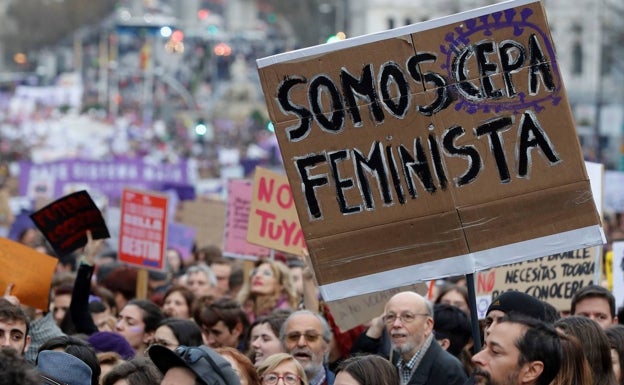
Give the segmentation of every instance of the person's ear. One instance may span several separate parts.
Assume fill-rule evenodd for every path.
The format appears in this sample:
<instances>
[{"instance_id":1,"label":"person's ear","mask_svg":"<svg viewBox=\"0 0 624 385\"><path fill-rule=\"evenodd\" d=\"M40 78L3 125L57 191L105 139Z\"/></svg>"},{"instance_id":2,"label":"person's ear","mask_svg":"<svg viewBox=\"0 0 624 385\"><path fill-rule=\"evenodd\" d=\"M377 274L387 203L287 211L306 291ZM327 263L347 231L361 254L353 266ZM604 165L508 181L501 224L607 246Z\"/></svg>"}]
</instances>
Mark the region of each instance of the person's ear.
<instances>
[{"instance_id":1,"label":"person's ear","mask_svg":"<svg viewBox=\"0 0 624 385\"><path fill-rule=\"evenodd\" d=\"M525 364L524 365L520 372L519 380L523 384L536 383L539 377L542 373L544 369L544 365L542 361L533 361Z\"/></svg>"},{"instance_id":2,"label":"person's ear","mask_svg":"<svg viewBox=\"0 0 624 385\"><path fill-rule=\"evenodd\" d=\"M235 326L232 331L232 333L237 339L242 334L243 330L243 326L241 322L238 322Z\"/></svg>"},{"instance_id":3,"label":"person's ear","mask_svg":"<svg viewBox=\"0 0 624 385\"><path fill-rule=\"evenodd\" d=\"M25 343L23 351L24 354L28 349L31 343L31 337L29 334L25 339Z\"/></svg>"},{"instance_id":4,"label":"person's ear","mask_svg":"<svg viewBox=\"0 0 624 385\"><path fill-rule=\"evenodd\" d=\"M451 344L449 339L448 338L445 338L437 340L440 345L444 350L448 350Z\"/></svg>"}]
</instances>

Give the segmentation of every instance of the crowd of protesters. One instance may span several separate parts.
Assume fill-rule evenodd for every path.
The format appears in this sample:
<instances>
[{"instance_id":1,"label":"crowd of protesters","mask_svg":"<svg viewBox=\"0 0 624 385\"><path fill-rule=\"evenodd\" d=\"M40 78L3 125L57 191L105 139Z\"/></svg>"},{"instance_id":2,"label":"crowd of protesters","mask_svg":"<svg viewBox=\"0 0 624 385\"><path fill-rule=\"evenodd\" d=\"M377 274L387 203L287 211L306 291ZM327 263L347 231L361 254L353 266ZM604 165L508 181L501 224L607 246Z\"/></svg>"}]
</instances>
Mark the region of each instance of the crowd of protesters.
<instances>
[{"instance_id":1,"label":"crowd of protesters","mask_svg":"<svg viewBox=\"0 0 624 385\"><path fill-rule=\"evenodd\" d=\"M170 249L166 271L148 273L147 298L137 298L137 270L117 262L115 254L105 250L104 240L93 240L87 232L88 244L65 263L59 263L50 290L50 309L35 309L21 304L8 287L0 301L0 384L132 384L304 385L531 384L556 384L609 385L624 384L621 368L624 363L624 326L620 326L613 294L600 285L588 285L577 291L565 316L549 304L522 292L508 291L493 299L480 326L479 342L473 339L468 293L461 281L445 280L429 299L411 291L398 292L385 303L384 313L348 331L340 331L328 307L322 301L304 255L278 255L248 264L223 256L217 246L194 250L191 260L182 260ZM29 239L31 247L46 246L44 238L35 231Z\"/></svg>"}]
</instances>

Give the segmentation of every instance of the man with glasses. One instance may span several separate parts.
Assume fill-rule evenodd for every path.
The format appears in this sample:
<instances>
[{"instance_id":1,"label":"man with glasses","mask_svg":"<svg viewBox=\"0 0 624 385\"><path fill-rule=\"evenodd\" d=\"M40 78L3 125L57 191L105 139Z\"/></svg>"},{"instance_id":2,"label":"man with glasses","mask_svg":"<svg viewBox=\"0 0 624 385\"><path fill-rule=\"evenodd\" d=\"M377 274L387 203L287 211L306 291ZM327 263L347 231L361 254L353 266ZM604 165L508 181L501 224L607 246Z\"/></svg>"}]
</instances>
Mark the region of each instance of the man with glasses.
<instances>
[{"instance_id":1,"label":"man with glasses","mask_svg":"<svg viewBox=\"0 0 624 385\"><path fill-rule=\"evenodd\" d=\"M325 319L321 316L315 313L305 310L301 310L292 313L285 321L280 331L280 339L287 353L291 354L302 365L311 385L333 385L335 377L333 373L329 370L325 363L330 350L330 343L332 336L331 331Z\"/></svg>"},{"instance_id":2,"label":"man with glasses","mask_svg":"<svg viewBox=\"0 0 624 385\"><path fill-rule=\"evenodd\" d=\"M240 381L236 373L227 360L211 349L205 346L195 347L180 346L174 352L166 347L159 345L152 345L148 350L149 357L164 376L161 385L240 385Z\"/></svg>"},{"instance_id":3,"label":"man with glasses","mask_svg":"<svg viewBox=\"0 0 624 385\"><path fill-rule=\"evenodd\" d=\"M451 354L443 350L433 336L433 305L419 294L409 291L396 293L386 304L384 314L378 321L383 324L390 338L391 349L390 360L397 368L401 381L401 385L457 385L464 384L467 378L461 362ZM371 327L366 333L368 338L375 339L380 339L384 330L378 327ZM376 331L376 335L372 334L371 330Z\"/></svg>"}]
</instances>

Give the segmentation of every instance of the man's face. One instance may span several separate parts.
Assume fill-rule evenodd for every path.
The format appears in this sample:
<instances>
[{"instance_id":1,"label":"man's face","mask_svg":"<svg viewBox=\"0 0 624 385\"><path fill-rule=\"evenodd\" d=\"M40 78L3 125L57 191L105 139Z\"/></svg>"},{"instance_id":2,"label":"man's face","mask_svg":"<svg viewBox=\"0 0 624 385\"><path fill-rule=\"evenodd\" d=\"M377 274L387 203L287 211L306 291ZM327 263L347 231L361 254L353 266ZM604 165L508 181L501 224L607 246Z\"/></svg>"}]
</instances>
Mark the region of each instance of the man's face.
<instances>
[{"instance_id":1,"label":"man's face","mask_svg":"<svg viewBox=\"0 0 624 385\"><path fill-rule=\"evenodd\" d=\"M522 368L518 366L520 352L514 342L522 337L526 330L524 326L519 324L508 322L494 324L490 327L489 332L485 338L485 343L483 349L471 358L474 364L473 375L476 385L516 385L522 383L519 381Z\"/></svg>"},{"instance_id":2,"label":"man's face","mask_svg":"<svg viewBox=\"0 0 624 385\"><path fill-rule=\"evenodd\" d=\"M216 289L219 296L222 296L229 292L229 278L231 274L232 268L230 265L218 263L213 263L210 267L215 275L217 281L217 285Z\"/></svg>"},{"instance_id":3,"label":"man's face","mask_svg":"<svg viewBox=\"0 0 624 385\"><path fill-rule=\"evenodd\" d=\"M487 313L486 318L485 335L489 334L490 330L490 328L498 324L502 318L505 314L505 313L499 310L491 310L491 311Z\"/></svg>"},{"instance_id":4,"label":"man's face","mask_svg":"<svg viewBox=\"0 0 624 385\"><path fill-rule=\"evenodd\" d=\"M208 295L214 295L214 288L210 284L207 276L203 272L199 271L199 272L189 274L187 281L187 285L197 298Z\"/></svg>"},{"instance_id":5,"label":"man's face","mask_svg":"<svg viewBox=\"0 0 624 385\"><path fill-rule=\"evenodd\" d=\"M17 320L0 320L0 347L10 347L14 349L18 352L23 355L30 344L30 336L26 336L26 325L23 321Z\"/></svg>"},{"instance_id":6,"label":"man's face","mask_svg":"<svg viewBox=\"0 0 624 385\"><path fill-rule=\"evenodd\" d=\"M313 378L319 371L323 369L324 357L329 351L329 345L323 338L323 326L316 316L309 314L299 314L292 317L288 322L285 329L285 340L282 341L287 352L295 357L303 367L308 378Z\"/></svg>"},{"instance_id":7,"label":"man's face","mask_svg":"<svg viewBox=\"0 0 624 385\"><path fill-rule=\"evenodd\" d=\"M60 295L56 295L53 300L52 306L53 316L55 321L57 325L60 325L65 316L66 313L70 305L71 301L71 294L62 294Z\"/></svg>"},{"instance_id":8,"label":"man's face","mask_svg":"<svg viewBox=\"0 0 624 385\"><path fill-rule=\"evenodd\" d=\"M428 312L427 306L423 298L414 293L405 292L397 294L390 299L386 305L385 310L385 317L395 318L393 322L386 322L386 327L391 337L391 341L392 347L400 352L404 359L410 359L420 348L423 344L426 338L431 334L433 327L433 320L431 316L427 316Z\"/></svg>"},{"instance_id":9,"label":"man's face","mask_svg":"<svg viewBox=\"0 0 624 385\"><path fill-rule=\"evenodd\" d=\"M242 330L242 325L238 324L233 330L229 330L225 323L221 320L211 327L203 326L202 329L202 336L205 344L211 348L228 347L236 348L239 342L239 338Z\"/></svg>"},{"instance_id":10,"label":"man's face","mask_svg":"<svg viewBox=\"0 0 624 385\"><path fill-rule=\"evenodd\" d=\"M608 302L606 299L598 297L590 297L582 300L577 303L575 309L575 313L572 315L587 317L595 321L604 329L616 323L617 323L617 317L612 317L610 307Z\"/></svg>"}]
</instances>

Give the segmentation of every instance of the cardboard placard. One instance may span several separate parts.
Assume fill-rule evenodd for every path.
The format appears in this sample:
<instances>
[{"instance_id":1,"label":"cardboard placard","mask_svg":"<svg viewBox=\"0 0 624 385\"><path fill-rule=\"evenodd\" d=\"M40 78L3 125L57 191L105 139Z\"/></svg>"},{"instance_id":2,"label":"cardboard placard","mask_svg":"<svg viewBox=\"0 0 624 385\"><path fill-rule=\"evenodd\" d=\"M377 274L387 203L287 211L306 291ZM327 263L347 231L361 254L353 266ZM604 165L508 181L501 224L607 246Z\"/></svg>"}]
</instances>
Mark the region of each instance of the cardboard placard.
<instances>
[{"instance_id":1,"label":"cardboard placard","mask_svg":"<svg viewBox=\"0 0 624 385\"><path fill-rule=\"evenodd\" d=\"M247 242L292 254L299 255L306 246L304 238L295 207L290 185L286 176L262 167L256 167L254 176L252 200L250 209Z\"/></svg>"},{"instance_id":2,"label":"cardboard placard","mask_svg":"<svg viewBox=\"0 0 624 385\"><path fill-rule=\"evenodd\" d=\"M8 285L12 283L14 285L10 294L17 297L22 304L46 311L49 309L49 292L52 279L58 260L58 259L39 252L31 248L9 239L0 237L0 271L0 292L4 293Z\"/></svg>"},{"instance_id":3,"label":"cardboard placard","mask_svg":"<svg viewBox=\"0 0 624 385\"><path fill-rule=\"evenodd\" d=\"M250 211L252 196L252 181L243 179L230 179L228 182L228 195L223 254L230 257L246 259L256 259L259 257L270 255L270 249L263 247L251 244L247 240L248 227L250 216Z\"/></svg>"},{"instance_id":4,"label":"cardboard placard","mask_svg":"<svg viewBox=\"0 0 624 385\"><path fill-rule=\"evenodd\" d=\"M489 295L494 298L506 291L514 290L526 293L551 304L559 311L569 311L572 296L581 288L594 283L594 278L596 266L596 256L601 248L595 247L554 254L529 261L525 261L499 267L478 273L476 277L476 295Z\"/></svg>"},{"instance_id":5,"label":"cardboard placard","mask_svg":"<svg viewBox=\"0 0 624 385\"><path fill-rule=\"evenodd\" d=\"M208 246L215 245L223 249L223 245L226 210L226 202L217 200L196 200L194 201L182 201L176 213L176 220L183 224L194 227L196 231L196 235L195 242L198 249Z\"/></svg>"},{"instance_id":6,"label":"cardboard placard","mask_svg":"<svg viewBox=\"0 0 624 385\"><path fill-rule=\"evenodd\" d=\"M301 224L323 298L335 300L446 276L462 274L560 252L602 244L604 237L594 202L544 11L539 0L516 0L422 23L261 59L257 62L264 94L280 147Z\"/></svg>"},{"instance_id":7,"label":"cardboard placard","mask_svg":"<svg viewBox=\"0 0 624 385\"><path fill-rule=\"evenodd\" d=\"M124 189L122 193L121 206L121 218L118 253L119 261L131 266L161 271L164 267L164 258L166 245L168 224L168 199L166 195L157 193L128 189Z\"/></svg>"},{"instance_id":8,"label":"cardboard placard","mask_svg":"<svg viewBox=\"0 0 624 385\"><path fill-rule=\"evenodd\" d=\"M48 241L58 255L65 255L85 246L87 242L86 231L91 230L93 239L103 239L111 237L102 214L86 190L82 190L65 196L51 203L30 215L32 220Z\"/></svg>"},{"instance_id":9,"label":"cardboard placard","mask_svg":"<svg viewBox=\"0 0 624 385\"><path fill-rule=\"evenodd\" d=\"M416 284L357 296L329 302L327 302L336 324L343 333L350 329L365 323L376 317L380 316L383 312L387 301L394 295L403 291L414 291L426 297L427 286L424 282Z\"/></svg>"}]
</instances>

